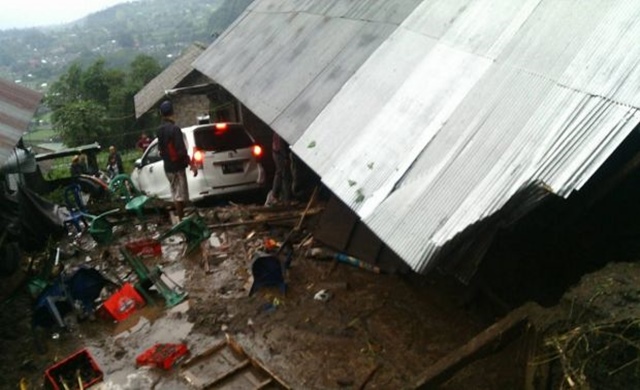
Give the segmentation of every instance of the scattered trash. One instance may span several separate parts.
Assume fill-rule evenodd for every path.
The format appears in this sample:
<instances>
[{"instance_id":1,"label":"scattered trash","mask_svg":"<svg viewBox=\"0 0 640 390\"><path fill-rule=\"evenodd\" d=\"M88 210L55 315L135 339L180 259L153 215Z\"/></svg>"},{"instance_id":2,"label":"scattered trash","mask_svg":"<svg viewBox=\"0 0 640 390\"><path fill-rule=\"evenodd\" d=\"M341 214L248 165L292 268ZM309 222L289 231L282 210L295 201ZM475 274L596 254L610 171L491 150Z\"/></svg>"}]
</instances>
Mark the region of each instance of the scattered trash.
<instances>
[{"instance_id":1,"label":"scattered trash","mask_svg":"<svg viewBox=\"0 0 640 390\"><path fill-rule=\"evenodd\" d=\"M271 238L265 238L264 241L264 246L266 250L272 250L280 247L280 243L279 243L275 240Z\"/></svg>"},{"instance_id":2,"label":"scattered trash","mask_svg":"<svg viewBox=\"0 0 640 390\"><path fill-rule=\"evenodd\" d=\"M162 248L160 242L156 240L146 238L141 240L132 241L126 244L125 243L125 248L134 255L145 257L151 257L160 256L162 253Z\"/></svg>"},{"instance_id":3,"label":"scattered trash","mask_svg":"<svg viewBox=\"0 0 640 390\"><path fill-rule=\"evenodd\" d=\"M375 273L381 273L380 268L371 264L351 256L347 255L343 253L338 253L333 257L340 262L371 271Z\"/></svg>"},{"instance_id":4,"label":"scattered trash","mask_svg":"<svg viewBox=\"0 0 640 390\"><path fill-rule=\"evenodd\" d=\"M87 349L83 349L66 358L58 363L45 370L45 381L53 390L78 389L83 389L103 380L103 373L90 353Z\"/></svg>"},{"instance_id":5,"label":"scattered trash","mask_svg":"<svg viewBox=\"0 0 640 390\"><path fill-rule=\"evenodd\" d=\"M334 259L340 262L376 273L381 273L380 268L371 264L367 262L348 255L343 253L338 253L328 249L324 248L319 248L315 247L317 248L312 248L307 252L309 256L318 259Z\"/></svg>"},{"instance_id":6,"label":"scattered trash","mask_svg":"<svg viewBox=\"0 0 640 390\"><path fill-rule=\"evenodd\" d=\"M136 364L139 366L148 365L161 368L165 370L169 370L176 365L178 361L182 359L189 351L185 343L176 344L165 343L163 344L157 344L146 350L136 358Z\"/></svg>"},{"instance_id":7,"label":"scattered trash","mask_svg":"<svg viewBox=\"0 0 640 390\"><path fill-rule=\"evenodd\" d=\"M260 311L264 312L265 313L270 313L274 312L277 308L276 306L269 302L266 302L260 306Z\"/></svg>"},{"instance_id":8,"label":"scattered trash","mask_svg":"<svg viewBox=\"0 0 640 390\"><path fill-rule=\"evenodd\" d=\"M324 289L319 291L314 295L314 300L325 302L329 300L331 297L331 296L330 292Z\"/></svg>"},{"instance_id":9,"label":"scattered trash","mask_svg":"<svg viewBox=\"0 0 640 390\"><path fill-rule=\"evenodd\" d=\"M217 235L218 234L212 233L209 239L209 243L211 246L212 247L216 248L221 246L222 245L222 241L220 239Z\"/></svg>"}]
</instances>

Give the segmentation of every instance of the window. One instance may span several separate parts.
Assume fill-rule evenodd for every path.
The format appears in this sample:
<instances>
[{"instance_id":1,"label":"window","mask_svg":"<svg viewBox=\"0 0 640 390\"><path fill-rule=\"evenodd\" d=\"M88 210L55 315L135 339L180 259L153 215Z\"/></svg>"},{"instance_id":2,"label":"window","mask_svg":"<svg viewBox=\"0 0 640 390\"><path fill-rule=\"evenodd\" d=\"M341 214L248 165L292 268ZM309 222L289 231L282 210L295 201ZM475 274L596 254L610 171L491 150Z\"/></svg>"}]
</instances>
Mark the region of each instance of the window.
<instances>
[{"instance_id":1,"label":"window","mask_svg":"<svg viewBox=\"0 0 640 390\"><path fill-rule=\"evenodd\" d=\"M161 160L161 155L160 157L158 145L157 143L151 146L150 146L145 156L143 161L143 165L145 165L156 162Z\"/></svg>"},{"instance_id":2,"label":"window","mask_svg":"<svg viewBox=\"0 0 640 390\"><path fill-rule=\"evenodd\" d=\"M194 130L194 136L196 147L201 150L208 151L224 151L241 149L251 147L254 142L242 125L234 124L229 124L223 128L214 125L198 128Z\"/></svg>"}]
</instances>

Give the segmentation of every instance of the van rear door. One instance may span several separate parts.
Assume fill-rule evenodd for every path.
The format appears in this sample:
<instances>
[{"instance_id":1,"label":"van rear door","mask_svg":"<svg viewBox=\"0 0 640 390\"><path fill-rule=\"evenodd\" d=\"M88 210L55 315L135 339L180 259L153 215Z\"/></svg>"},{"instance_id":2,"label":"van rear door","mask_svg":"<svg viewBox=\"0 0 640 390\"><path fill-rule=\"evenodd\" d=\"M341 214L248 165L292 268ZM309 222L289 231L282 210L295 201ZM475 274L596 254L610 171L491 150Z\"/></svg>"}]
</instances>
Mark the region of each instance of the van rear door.
<instances>
[{"instance_id":1,"label":"van rear door","mask_svg":"<svg viewBox=\"0 0 640 390\"><path fill-rule=\"evenodd\" d=\"M252 148L255 143L242 124L219 123L198 128L194 130L195 147L203 153L202 172L209 188L216 189L248 184L257 182L259 171L256 159L252 152Z\"/></svg>"}]
</instances>

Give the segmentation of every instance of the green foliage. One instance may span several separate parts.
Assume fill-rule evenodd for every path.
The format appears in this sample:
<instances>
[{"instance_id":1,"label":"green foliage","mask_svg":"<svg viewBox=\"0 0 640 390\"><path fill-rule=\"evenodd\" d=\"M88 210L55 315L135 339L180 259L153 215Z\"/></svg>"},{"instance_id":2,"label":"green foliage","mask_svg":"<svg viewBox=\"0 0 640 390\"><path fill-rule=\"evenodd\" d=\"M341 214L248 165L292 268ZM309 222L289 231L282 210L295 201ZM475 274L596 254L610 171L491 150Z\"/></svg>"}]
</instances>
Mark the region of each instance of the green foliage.
<instances>
[{"instance_id":1,"label":"green foliage","mask_svg":"<svg viewBox=\"0 0 640 390\"><path fill-rule=\"evenodd\" d=\"M53 122L64 141L70 147L77 146L96 141L100 142L102 136L106 135L108 131L106 124L106 109L95 101L87 100L79 100L67 104L54 111L53 116Z\"/></svg>"},{"instance_id":2,"label":"green foliage","mask_svg":"<svg viewBox=\"0 0 640 390\"><path fill-rule=\"evenodd\" d=\"M160 65L151 57L144 55L138 55L131 64L129 73L116 69L107 69L105 59L99 58L85 69L76 63L52 85L50 92L45 98L45 102L52 110L52 123L68 147L97 142L103 145L114 145L121 149L133 144L139 135L136 129L134 97L138 90L161 71Z\"/></svg>"},{"instance_id":3,"label":"green foliage","mask_svg":"<svg viewBox=\"0 0 640 390\"><path fill-rule=\"evenodd\" d=\"M130 63L129 84L135 89L141 89L156 76L162 71L159 63L153 57L144 54L140 54Z\"/></svg>"}]
</instances>

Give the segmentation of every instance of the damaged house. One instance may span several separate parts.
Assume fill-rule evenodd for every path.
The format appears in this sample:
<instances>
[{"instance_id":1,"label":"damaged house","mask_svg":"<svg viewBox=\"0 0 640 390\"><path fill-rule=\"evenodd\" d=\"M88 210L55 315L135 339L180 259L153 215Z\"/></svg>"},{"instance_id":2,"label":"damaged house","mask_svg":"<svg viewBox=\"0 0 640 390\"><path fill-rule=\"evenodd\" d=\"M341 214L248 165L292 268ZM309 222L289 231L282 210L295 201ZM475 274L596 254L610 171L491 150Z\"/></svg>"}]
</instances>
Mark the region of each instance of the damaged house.
<instances>
[{"instance_id":1,"label":"damaged house","mask_svg":"<svg viewBox=\"0 0 640 390\"><path fill-rule=\"evenodd\" d=\"M464 282L473 277L496 232L529 212L550 197L564 199L583 190L598 171L626 143L633 141L640 118L640 50L636 42L640 32L640 5L633 2L526 1L440 0L296 1L256 0L192 65L227 90L292 146L292 151L312 169L335 196L333 209L351 215L350 240L362 241L369 251L355 254L384 266L386 259L398 258L414 271L425 274L436 267L451 272ZM618 171L631 160L631 156L621 156ZM345 241L331 245L344 249L355 245Z\"/></svg>"},{"instance_id":2,"label":"damaged house","mask_svg":"<svg viewBox=\"0 0 640 390\"><path fill-rule=\"evenodd\" d=\"M35 170L36 166L34 155L20 145L22 136L27 130L42 98L42 94L9 81L0 79L0 181L2 185L0 209L0 275L4 276L12 274L18 268L20 253L20 246L25 247L38 243L48 226L27 226L25 222L30 216L30 208L25 206L33 201L28 194L19 191L19 182L18 178L20 173Z\"/></svg>"},{"instance_id":3,"label":"damaged house","mask_svg":"<svg viewBox=\"0 0 640 390\"><path fill-rule=\"evenodd\" d=\"M182 127L192 126L198 123L199 117L203 120L212 110L216 115L216 120L227 118L233 121L237 120L237 112L235 102L217 85L204 75L192 67L192 63L205 49L205 45L195 43L185 49L180 57L173 62L134 96L136 119L140 119L144 115L154 111L163 100L168 99L172 100L176 109L176 116L177 124Z\"/></svg>"}]
</instances>

